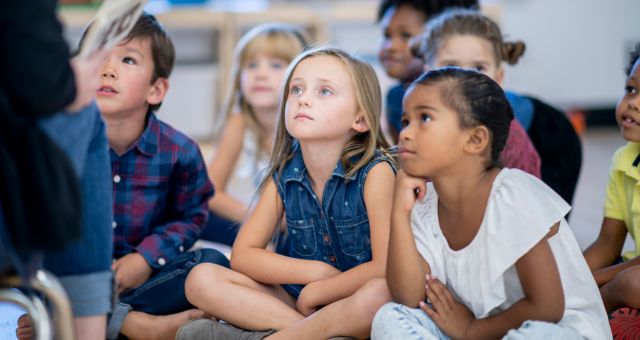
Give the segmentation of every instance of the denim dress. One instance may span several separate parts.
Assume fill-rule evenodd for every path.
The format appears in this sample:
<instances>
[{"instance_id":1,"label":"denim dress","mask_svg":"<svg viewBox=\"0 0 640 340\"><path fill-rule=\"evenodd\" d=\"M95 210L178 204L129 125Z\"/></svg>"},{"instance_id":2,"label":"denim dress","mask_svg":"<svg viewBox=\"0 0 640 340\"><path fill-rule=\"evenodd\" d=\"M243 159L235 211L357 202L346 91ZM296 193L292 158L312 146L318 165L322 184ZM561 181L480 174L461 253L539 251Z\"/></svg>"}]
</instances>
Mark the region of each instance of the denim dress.
<instances>
[{"instance_id":1,"label":"denim dress","mask_svg":"<svg viewBox=\"0 0 640 340\"><path fill-rule=\"evenodd\" d=\"M287 226L288 236L284 247L279 247L278 252L287 256L300 259L322 261L333 266L341 271L345 271L372 259L369 222L364 199L364 186L366 177L371 168L380 162L385 161L392 165L390 160L377 151L372 160L360 169L352 177L347 177L342 162L338 161L333 173L325 185L321 203L317 199L307 173L300 148L296 142L293 150L294 156L285 166L281 174L274 174L273 178L284 206ZM286 284L284 288L288 293L297 298L303 286Z\"/></svg>"}]
</instances>

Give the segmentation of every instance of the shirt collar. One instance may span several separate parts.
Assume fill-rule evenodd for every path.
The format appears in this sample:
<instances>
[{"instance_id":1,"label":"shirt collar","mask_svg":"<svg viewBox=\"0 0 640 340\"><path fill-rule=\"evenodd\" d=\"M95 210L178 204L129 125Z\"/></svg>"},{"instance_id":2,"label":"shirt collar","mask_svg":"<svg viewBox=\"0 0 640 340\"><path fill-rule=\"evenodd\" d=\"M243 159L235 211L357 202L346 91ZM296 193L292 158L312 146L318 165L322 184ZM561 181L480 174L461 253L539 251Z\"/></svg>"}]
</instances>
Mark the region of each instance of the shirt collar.
<instances>
[{"instance_id":1,"label":"shirt collar","mask_svg":"<svg viewBox=\"0 0 640 340\"><path fill-rule=\"evenodd\" d=\"M626 147L622 150L622 154L619 161L612 166L617 170L623 172L628 176L635 179L640 179L640 172L638 166L634 165L635 162L640 155L640 143L629 142Z\"/></svg>"},{"instance_id":2,"label":"shirt collar","mask_svg":"<svg viewBox=\"0 0 640 340\"><path fill-rule=\"evenodd\" d=\"M146 127L142 134L134 146L143 154L149 156L153 156L157 153L161 130L160 125L156 116L152 111L149 111L147 115L147 122Z\"/></svg>"},{"instance_id":3,"label":"shirt collar","mask_svg":"<svg viewBox=\"0 0 640 340\"><path fill-rule=\"evenodd\" d=\"M283 173L283 179L286 183L286 181L291 180L302 181L306 172L304 161L298 140L294 140L292 147L293 156ZM346 170L342 163L339 159L332 173L332 177L336 176L341 178L350 180L354 180L356 176L354 175L347 177L346 174Z\"/></svg>"}]
</instances>

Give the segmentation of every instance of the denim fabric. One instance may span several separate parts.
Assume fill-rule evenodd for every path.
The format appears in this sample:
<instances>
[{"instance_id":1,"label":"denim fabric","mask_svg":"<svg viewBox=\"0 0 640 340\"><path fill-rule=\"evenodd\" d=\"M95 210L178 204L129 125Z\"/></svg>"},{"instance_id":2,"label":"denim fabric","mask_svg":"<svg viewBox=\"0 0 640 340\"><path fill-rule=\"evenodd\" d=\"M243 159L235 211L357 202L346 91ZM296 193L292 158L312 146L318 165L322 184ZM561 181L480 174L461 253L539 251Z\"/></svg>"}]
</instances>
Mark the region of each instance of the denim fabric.
<instances>
[{"instance_id":1,"label":"denim fabric","mask_svg":"<svg viewBox=\"0 0 640 340\"><path fill-rule=\"evenodd\" d=\"M341 162L338 162L331 176L325 185L322 202L318 201L307 173L299 146L296 142L293 157L285 166L280 176L274 173L274 181L284 205L288 234L288 245L284 255L301 259L322 261L331 265L342 271L345 271L372 259L369 223L364 197L364 186L367 174L373 166L388 159L379 154L351 177L346 177L346 171ZM285 289L296 297L301 287L293 288L285 284Z\"/></svg>"},{"instance_id":2,"label":"denim fabric","mask_svg":"<svg viewBox=\"0 0 640 340\"><path fill-rule=\"evenodd\" d=\"M124 320L129 311L138 311L153 315L165 315L177 313L194 307L188 301L185 295L185 281L191 269L201 263L214 263L229 268L229 261L223 254L213 249L202 249L186 252L169 262L159 270L152 274L151 278L139 287L131 290L122 295L109 317L107 339L117 339Z\"/></svg>"},{"instance_id":3,"label":"denim fabric","mask_svg":"<svg viewBox=\"0 0 640 340\"><path fill-rule=\"evenodd\" d=\"M240 225L237 223L220 216L209 210L209 216L206 224L201 234L199 239L220 243L227 245L232 246L239 231Z\"/></svg>"},{"instance_id":4,"label":"denim fabric","mask_svg":"<svg viewBox=\"0 0 640 340\"><path fill-rule=\"evenodd\" d=\"M451 339L441 331L425 312L418 308L412 308L392 302L386 304L376 313L372 324L371 339L416 339L414 340L425 339L429 340L436 339L441 339L446 340ZM509 331L502 339L507 340L542 339L548 340L563 339L569 340L576 339L583 339L578 332L570 328L553 323L532 320L523 322L521 327Z\"/></svg>"},{"instance_id":5,"label":"denim fabric","mask_svg":"<svg viewBox=\"0 0 640 340\"><path fill-rule=\"evenodd\" d=\"M80 180L83 199L83 235L81 240L68 246L64 249L49 253L45 256L44 266L54 274L60 277L62 283L69 294L75 316L88 316L108 313L111 306L111 264L113 244L112 223L113 218L109 155L105 127L95 102L78 113L73 114L59 113L53 116L39 121L40 128L66 152ZM95 288L88 296L86 287Z\"/></svg>"}]
</instances>

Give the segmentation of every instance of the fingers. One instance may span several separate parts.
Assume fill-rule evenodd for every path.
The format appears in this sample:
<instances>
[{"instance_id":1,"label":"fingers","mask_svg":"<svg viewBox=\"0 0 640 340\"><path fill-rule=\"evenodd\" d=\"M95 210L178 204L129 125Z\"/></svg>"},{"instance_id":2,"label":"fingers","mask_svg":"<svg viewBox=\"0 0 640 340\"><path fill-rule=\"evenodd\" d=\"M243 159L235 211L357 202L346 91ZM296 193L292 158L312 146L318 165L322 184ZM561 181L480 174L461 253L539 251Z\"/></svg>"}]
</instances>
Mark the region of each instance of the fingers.
<instances>
[{"instance_id":1,"label":"fingers","mask_svg":"<svg viewBox=\"0 0 640 340\"><path fill-rule=\"evenodd\" d=\"M31 320L28 314L23 314L25 315L20 316L17 323L18 328L16 330L16 335L19 340L23 340L32 339L34 335L32 324Z\"/></svg>"},{"instance_id":2,"label":"fingers","mask_svg":"<svg viewBox=\"0 0 640 340\"><path fill-rule=\"evenodd\" d=\"M425 291L428 298L436 311L440 313L450 311L454 306L453 302L453 298L450 293L447 287L443 284L436 278L428 274L427 273L426 278Z\"/></svg>"}]
</instances>

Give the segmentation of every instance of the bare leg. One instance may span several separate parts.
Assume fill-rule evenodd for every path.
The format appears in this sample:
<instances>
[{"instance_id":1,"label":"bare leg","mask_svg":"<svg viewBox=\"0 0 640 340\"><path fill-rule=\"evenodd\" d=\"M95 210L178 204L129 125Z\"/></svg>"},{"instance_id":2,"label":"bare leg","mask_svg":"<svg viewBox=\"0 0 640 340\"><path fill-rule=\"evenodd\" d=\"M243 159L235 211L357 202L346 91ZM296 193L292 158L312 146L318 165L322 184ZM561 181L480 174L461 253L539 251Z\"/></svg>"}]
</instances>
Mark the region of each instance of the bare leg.
<instances>
[{"instance_id":1,"label":"bare leg","mask_svg":"<svg viewBox=\"0 0 640 340\"><path fill-rule=\"evenodd\" d=\"M179 327L191 320L199 319L208 317L206 313L197 309L192 309L182 312L164 316L157 316L148 314L141 312L132 311L128 313L121 328L120 332L124 335L131 339L162 339L173 340Z\"/></svg>"},{"instance_id":2,"label":"bare leg","mask_svg":"<svg viewBox=\"0 0 640 340\"><path fill-rule=\"evenodd\" d=\"M295 300L283 290L280 286L260 284L245 275L214 264L205 263L196 266L190 271L185 284L186 295L189 302L195 306L220 319L242 328L251 330L282 329L304 318L295 309Z\"/></svg>"},{"instance_id":3,"label":"bare leg","mask_svg":"<svg viewBox=\"0 0 640 340\"><path fill-rule=\"evenodd\" d=\"M621 272L610 282L599 289L607 312L610 313L621 307L627 306L635 308L640 308L640 264L626 269Z\"/></svg>"},{"instance_id":4,"label":"bare leg","mask_svg":"<svg viewBox=\"0 0 640 340\"><path fill-rule=\"evenodd\" d=\"M391 300L390 294L385 279L377 278L368 282L350 297L337 301L323 308L306 318L276 333L267 338L271 340L284 339L325 339L338 336L348 336L360 338L369 338L371 326L374 315L380 307Z\"/></svg>"}]
</instances>

